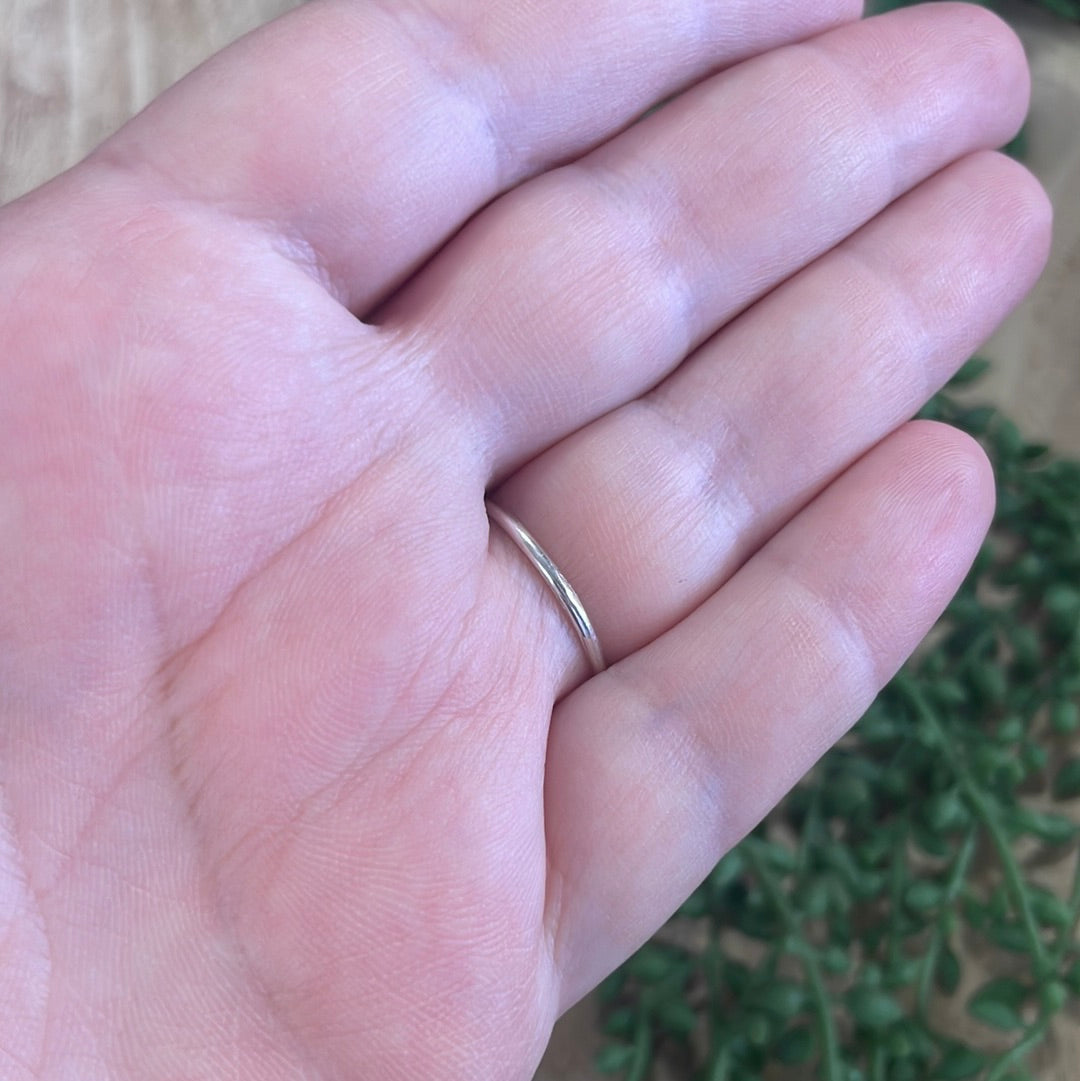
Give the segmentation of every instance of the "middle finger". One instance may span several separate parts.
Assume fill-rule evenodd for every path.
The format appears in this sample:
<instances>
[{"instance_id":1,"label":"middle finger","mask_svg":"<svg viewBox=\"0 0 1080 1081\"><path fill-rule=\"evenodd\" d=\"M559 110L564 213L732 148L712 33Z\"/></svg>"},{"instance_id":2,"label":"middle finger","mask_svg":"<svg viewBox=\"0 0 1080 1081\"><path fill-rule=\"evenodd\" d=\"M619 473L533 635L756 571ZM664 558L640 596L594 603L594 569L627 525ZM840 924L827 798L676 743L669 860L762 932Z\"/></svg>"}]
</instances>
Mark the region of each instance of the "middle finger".
<instances>
[{"instance_id":1,"label":"middle finger","mask_svg":"<svg viewBox=\"0 0 1080 1081\"><path fill-rule=\"evenodd\" d=\"M584 159L524 185L483 212L382 315L383 326L432 358L436 376L463 402L492 475L503 476L550 444L657 383L725 322L870 219L903 193L956 158L1006 142L1021 124L1028 102L1028 70L1017 38L996 16L966 4L933 4L851 25L756 59L708 80Z\"/></svg>"}]
</instances>

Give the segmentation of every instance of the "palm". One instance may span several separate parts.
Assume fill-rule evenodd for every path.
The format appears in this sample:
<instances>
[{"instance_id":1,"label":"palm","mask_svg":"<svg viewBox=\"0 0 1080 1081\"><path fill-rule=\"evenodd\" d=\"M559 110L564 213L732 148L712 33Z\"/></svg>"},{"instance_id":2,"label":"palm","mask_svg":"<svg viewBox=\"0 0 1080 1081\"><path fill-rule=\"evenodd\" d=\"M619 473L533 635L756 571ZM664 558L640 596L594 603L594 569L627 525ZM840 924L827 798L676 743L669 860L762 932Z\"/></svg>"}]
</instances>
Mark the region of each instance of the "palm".
<instances>
[{"instance_id":1,"label":"palm","mask_svg":"<svg viewBox=\"0 0 1080 1081\"><path fill-rule=\"evenodd\" d=\"M33 302L14 326L34 405L20 418L25 438L64 427L76 442L111 446L110 461L77 460L63 483L42 490L31 520L30 554L48 549L61 522L76 540L40 581L30 611L86 619L105 640L94 662L124 673L107 708L83 717L75 739L67 723L47 767L79 787L42 787L41 762L32 758L35 809L65 823L65 852L29 850L33 877L57 882L55 905L90 913L105 906L133 938L89 944L102 964L178 975L201 1009L224 991L214 958L226 934L233 963L231 991L245 995L252 1018L286 1016L305 1042L356 1044L356 1003L365 1001L362 1026L391 1027L405 1003L390 987L404 979L413 1018L457 1016L457 1040L506 1010L480 968L497 962L519 1001L498 1041L510 1055L534 1054L556 1009L544 923L543 750L552 699L505 602L515 585L489 566L476 468L453 429L345 432L364 402L336 394L347 366L357 362L354 321L282 259L223 257L207 264L202 229L183 239L163 220L144 223L153 247L95 267L95 285L72 283L73 333L42 343ZM156 387L122 385L106 408L73 409L44 373L68 349L84 369L104 371L165 325L180 343L155 350ZM194 257L201 261L199 293L224 299L208 318L198 301L186 311L150 303L137 312L113 302L110 279L159 275L166 296ZM83 930L51 957L50 982L81 981L86 948ZM152 842L162 863L149 883L130 879ZM394 405L403 417L423 407L419 388L399 387ZM267 733L269 716L288 714L291 732ZM231 303L237 283L253 281L259 293ZM234 355L222 346L241 326L246 340ZM87 323L106 329L87 349Z\"/></svg>"},{"instance_id":2,"label":"palm","mask_svg":"<svg viewBox=\"0 0 1080 1081\"><path fill-rule=\"evenodd\" d=\"M718 461L759 475L745 521L729 510L714 546L701 552L701 521L681 539L670 523L699 514L699 502L643 507L616 467L654 436L626 406L678 364L659 331L629 373L611 325L588 327L592 303L576 307L563 286L621 278L635 246L590 244L566 264L522 269L498 256L524 230L542 250L548 224L534 216L573 181L556 174L491 207L421 274L383 303L467 209L432 187L427 249L395 248L371 225L372 264L309 217L279 230L259 223L273 214L229 209L229 180L202 203L181 196L184 162L151 139L152 123L188 134L183 91L87 165L5 212L0 280L17 302L4 317L8 406L0 439L6 509L3 657L6 945L15 979L4 983L0 1044L21 1076L175 1076L287 1077L522 1077L535 1063L555 1017L641 939L854 715L955 587L985 521L986 491L973 450L942 431L903 431L814 501L818 491L902 418L1019 293L1038 265L1043 231L1028 182L987 156L935 181L939 200L988 176L1019 225L979 262L992 299L928 333L949 345L890 410L874 412L856 391L844 416L807 417L828 433L862 413L874 414L801 473L786 447L748 459L714 447ZM616 669L563 698L586 674L557 610L501 535L489 535L483 493L495 480L586 595ZM840 209L818 237L792 236L772 266L730 265L729 296L668 319L683 353L847 232L878 208ZM1007 135L1018 111L1014 53L964 136L928 133L913 154L923 174ZM650 394L696 440L705 364ZM808 311L807 273L732 345L732 357ZM303 155L267 167L260 142L255 192L304 188ZM791 601L792 594L829 598L841 573L857 583L842 620ZM876 222L880 243L932 215L932 198ZM983 237L967 228L941 257L968 268ZM635 131L610 144L605 171L641 156ZM566 341L578 343L594 369L558 371ZM792 661L814 631L824 642L818 662ZM632 523L640 548L621 552L613 523ZM749 390L743 432L763 408L765 387ZM690 237L680 270L707 278ZM664 318L637 297L642 335ZM296 21L315 37L332 5ZM827 645L844 620L861 644ZM876 534L861 522L869 505L886 517ZM664 143L663 113L639 137ZM834 49L858 54L860 31L852 30ZM953 11L941 23L960 36L971 28ZM797 566L806 546L825 553L819 565ZM552 363L539 381L514 365ZM892 483L901 462L923 480ZM816 289L844 271L825 262ZM378 330L349 314L377 309ZM680 459L660 477L694 475ZM669 573L654 559L683 551ZM950 498L925 509L935 484ZM819 401L836 400L834 370ZM1018 282L998 281L1006 256ZM928 575L925 544L941 555ZM672 88L658 66L653 91Z\"/></svg>"}]
</instances>

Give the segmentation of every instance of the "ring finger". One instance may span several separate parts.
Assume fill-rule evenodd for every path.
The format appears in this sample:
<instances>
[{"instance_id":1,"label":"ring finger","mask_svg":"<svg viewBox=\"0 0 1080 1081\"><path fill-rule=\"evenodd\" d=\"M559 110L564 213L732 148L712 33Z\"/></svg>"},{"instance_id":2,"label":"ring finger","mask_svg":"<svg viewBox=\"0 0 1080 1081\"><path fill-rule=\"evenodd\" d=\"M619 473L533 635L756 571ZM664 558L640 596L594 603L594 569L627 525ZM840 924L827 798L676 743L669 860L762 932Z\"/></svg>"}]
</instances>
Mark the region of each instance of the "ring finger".
<instances>
[{"instance_id":1,"label":"ring finger","mask_svg":"<svg viewBox=\"0 0 1080 1081\"><path fill-rule=\"evenodd\" d=\"M747 311L656 389L567 438L518 472L495 494L498 503L525 522L583 597L610 663L655 639L704 601L763 543L854 460L915 412L1026 292L1043 266L1049 242L1049 209L1041 189L1025 170L1000 155L986 153L961 161L911 193L844 244ZM584 673L570 640L553 654L575 666L560 678L576 682Z\"/></svg>"}]
</instances>

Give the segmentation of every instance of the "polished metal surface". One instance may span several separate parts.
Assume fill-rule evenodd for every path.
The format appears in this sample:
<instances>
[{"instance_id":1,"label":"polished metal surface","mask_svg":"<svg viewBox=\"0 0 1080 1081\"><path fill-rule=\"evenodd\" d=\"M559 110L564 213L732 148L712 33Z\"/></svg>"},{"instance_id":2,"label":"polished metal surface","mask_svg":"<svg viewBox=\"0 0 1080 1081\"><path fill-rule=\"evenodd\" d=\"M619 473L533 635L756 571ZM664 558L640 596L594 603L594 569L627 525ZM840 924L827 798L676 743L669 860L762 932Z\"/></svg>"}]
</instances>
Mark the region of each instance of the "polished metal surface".
<instances>
[{"instance_id":1,"label":"polished metal surface","mask_svg":"<svg viewBox=\"0 0 1080 1081\"><path fill-rule=\"evenodd\" d=\"M595 629L578 594L550 557L523 525L516 518L489 500L486 505L489 518L501 527L534 567L559 602L581 642L594 674L600 674L606 667Z\"/></svg>"}]
</instances>

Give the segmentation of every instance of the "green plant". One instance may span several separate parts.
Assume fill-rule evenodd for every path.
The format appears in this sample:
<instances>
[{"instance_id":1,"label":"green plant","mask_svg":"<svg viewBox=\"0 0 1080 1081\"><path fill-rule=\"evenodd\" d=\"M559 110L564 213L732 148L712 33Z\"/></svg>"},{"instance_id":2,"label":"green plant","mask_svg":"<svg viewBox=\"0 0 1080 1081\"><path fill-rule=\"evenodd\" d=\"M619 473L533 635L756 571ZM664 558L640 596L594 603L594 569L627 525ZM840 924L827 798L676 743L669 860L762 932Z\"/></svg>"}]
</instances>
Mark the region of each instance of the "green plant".
<instances>
[{"instance_id":1,"label":"green plant","mask_svg":"<svg viewBox=\"0 0 1080 1081\"><path fill-rule=\"evenodd\" d=\"M1080 22L1080 0L1037 0L1041 5L1057 15Z\"/></svg>"},{"instance_id":2,"label":"green plant","mask_svg":"<svg viewBox=\"0 0 1080 1081\"><path fill-rule=\"evenodd\" d=\"M1059 16L1076 21L1080 21L1080 0L1030 0L1028 1L1042 7ZM912 4L920 0L872 0L868 7L871 11L880 12ZM986 6L993 8L999 6L991 0L973 0Z\"/></svg>"},{"instance_id":3,"label":"green plant","mask_svg":"<svg viewBox=\"0 0 1080 1081\"><path fill-rule=\"evenodd\" d=\"M637 954L601 988L602 1022L609 1041L598 1056L600 1070L640 1081L663 1059L669 1077L709 1081L818 1077L830 1081L1021 1081L1029 1053L1044 1040L1059 1013L1080 1001L1080 865L1075 800L1080 798L1080 707L1080 462L1056 459L992 407L968 404L963 386L976 380L986 365L976 359L922 413L965 429L983 441L998 470L999 506L992 532L964 586L922 651L887 688L853 732L754 834L725 858L662 933ZM1055 892L1045 884L1046 871L1075 860L1071 887ZM985 975L973 984L971 957L977 957Z\"/></svg>"},{"instance_id":4,"label":"green plant","mask_svg":"<svg viewBox=\"0 0 1080 1081\"><path fill-rule=\"evenodd\" d=\"M1080 21L1080 0L1033 0L1039 5L1058 15L1071 20Z\"/></svg>"}]
</instances>

